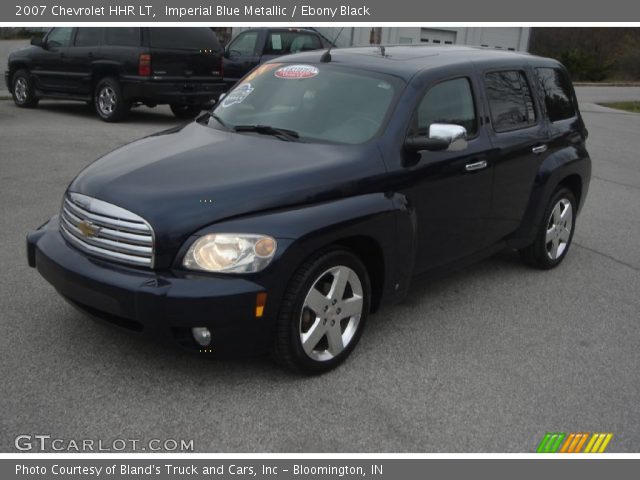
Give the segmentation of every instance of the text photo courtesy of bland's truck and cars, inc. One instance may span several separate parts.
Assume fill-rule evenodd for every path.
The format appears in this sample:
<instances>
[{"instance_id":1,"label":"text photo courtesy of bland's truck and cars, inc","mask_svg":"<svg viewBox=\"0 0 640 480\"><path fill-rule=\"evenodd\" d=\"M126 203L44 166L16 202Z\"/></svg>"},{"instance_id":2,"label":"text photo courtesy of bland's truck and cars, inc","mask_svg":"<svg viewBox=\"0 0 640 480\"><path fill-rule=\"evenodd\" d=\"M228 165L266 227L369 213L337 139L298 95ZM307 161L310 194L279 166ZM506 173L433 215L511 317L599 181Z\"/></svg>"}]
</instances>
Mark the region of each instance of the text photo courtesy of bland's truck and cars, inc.
<instances>
[{"instance_id":1,"label":"text photo courtesy of bland's truck and cars, inc","mask_svg":"<svg viewBox=\"0 0 640 480\"><path fill-rule=\"evenodd\" d=\"M332 18L366 17L371 16L370 7L365 5L344 5L328 7L319 7L308 5L296 5L289 7L274 4L270 6L254 5L245 5L241 7L220 4L216 5L210 4L193 7L171 6L156 7L152 5L125 5L116 4L105 6L90 5L81 7L72 7L61 5L45 6L30 6L16 5L16 17L35 17L50 14L57 17L78 17L83 16L94 17L98 16L111 17L137 17L156 18L158 11L165 17L185 18L192 17L233 18L231 17L262 16L272 18L276 17L307 18Z\"/></svg>"}]
</instances>

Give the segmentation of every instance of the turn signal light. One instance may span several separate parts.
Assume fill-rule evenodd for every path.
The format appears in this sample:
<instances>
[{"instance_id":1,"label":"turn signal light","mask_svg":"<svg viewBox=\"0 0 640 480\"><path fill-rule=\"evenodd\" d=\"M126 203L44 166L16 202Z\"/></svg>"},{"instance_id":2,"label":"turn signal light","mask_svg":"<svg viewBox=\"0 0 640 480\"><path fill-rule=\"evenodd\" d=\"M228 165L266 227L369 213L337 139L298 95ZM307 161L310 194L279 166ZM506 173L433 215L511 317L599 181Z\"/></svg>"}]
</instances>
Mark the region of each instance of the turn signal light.
<instances>
[{"instance_id":1,"label":"turn signal light","mask_svg":"<svg viewBox=\"0 0 640 480\"><path fill-rule=\"evenodd\" d=\"M139 59L138 71L138 75L143 76L151 76L151 55L147 54L140 54Z\"/></svg>"},{"instance_id":2,"label":"turn signal light","mask_svg":"<svg viewBox=\"0 0 640 480\"><path fill-rule=\"evenodd\" d=\"M265 304L266 306L267 294L264 292L262 292L257 294L256 301L256 309L255 314L256 318L260 318L263 316L264 310Z\"/></svg>"}]
</instances>

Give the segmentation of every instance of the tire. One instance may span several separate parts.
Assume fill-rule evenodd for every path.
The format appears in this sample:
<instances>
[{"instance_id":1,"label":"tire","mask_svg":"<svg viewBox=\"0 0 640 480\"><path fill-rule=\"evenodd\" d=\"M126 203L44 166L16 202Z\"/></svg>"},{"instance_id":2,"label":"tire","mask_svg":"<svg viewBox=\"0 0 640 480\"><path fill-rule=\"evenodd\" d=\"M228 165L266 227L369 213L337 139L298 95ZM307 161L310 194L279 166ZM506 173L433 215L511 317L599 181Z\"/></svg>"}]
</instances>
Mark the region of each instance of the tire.
<instances>
[{"instance_id":1,"label":"tire","mask_svg":"<svg viewBox=\"0 0 640 480\"><path fill-rule=\"evenodd\" d=\"M170 108L174 116L180 119L192 119L199 115L203 109L202 105L187 105L171 104Z\"/></svg>"},{"instance_id":2,"label":"tire","mask_svg":"<svg viewBox=\"0 0 640 480\"><path fill-rule=\"evenodd\" d=\"M306 374L319 374L333 369L346 359L358 342L366 323L371 301L371 292L370 281L366 268L357 256L346 250L334 249L318 255L305 262L294 274L287 288L278 314L273 353L275 360L281 365L293 371ZM345 316L348 307L353 315ZM342 289L342 296L338 293ZM306 343L302 340L306 336ZM335 288L339 289L333 294Z\"/></svg>"},{"instance_id":3,"label":"tire","mask_svg":"<svg viewBox=\"0 0 640 480\"><path fill-rule=\"evenodd\" d=\"M35 108L38 104L39 100L35 93L35 89L30 75L27 70L22 69L14 72L12 79L12 95L14 102L18 107L25 108Z\"/></svg>"},{"instance_id":4,"label":"tire","mask_svg":"<svg viewBox=\"0 0 640 480\"><path fill-rule=\"evenodd\" d=\"M560 264L566 256L572 241L575 229L576 213L576 202L575 197L571 191L564 187L559 187L552 196L545 209L543 220L536 235L534 243L520 251L521 256L527 264L540 269L549 269L554 268Z\"/></svg>"},{"instance_id":5,"label":"tire","mask_svg":"<svg viewBox=\"0 0 640 480\"><path fill-rule=\"evenodd\" d=\"M105 77L98 82L94 93L94 102L95 110L102 120L109 122L117 122L126 118L131 107L131 103L125 100L123 97L122 89L118 80L112 77Z\"/></svg>"}]
</instances>

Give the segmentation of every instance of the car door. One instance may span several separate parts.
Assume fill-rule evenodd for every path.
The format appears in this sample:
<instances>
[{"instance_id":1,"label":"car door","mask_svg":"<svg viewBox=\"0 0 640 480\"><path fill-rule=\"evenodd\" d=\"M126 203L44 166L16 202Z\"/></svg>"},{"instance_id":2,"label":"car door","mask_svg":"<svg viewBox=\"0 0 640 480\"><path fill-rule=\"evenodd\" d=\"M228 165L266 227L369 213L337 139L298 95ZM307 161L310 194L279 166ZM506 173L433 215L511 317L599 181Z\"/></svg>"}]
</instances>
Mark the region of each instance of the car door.
<instances>
[{"instance_id":1,"label":"car door","mask_svg":"<svg viewBox=\"0 0 640 480\"><path fill-rule=\"evenodd\" d=\"M541 163L548 154L548 129L540 114L540 109L532 90L532 81L527 67L505 68L497 70L484 71L482 76L490 120L489 134L494 150L492 161L494 165L494 186L491 207L490 221L487 227L487 243L497 242L516 230L520 225L528 204L535 179Z\"/></svg>"},{"instance_id":2,"label":"car door","mask_svg":"<svg viewBox=\"0 0 640 480\"><path fill-rule=\"evenodd\" d=\"M259 63L258 42L261 36L260 31L254 30L250 30L241 33L234 39L230 43L225 50L225 54L223 63L224 69L224 81L230 85L235 83Z\"/></svg>"},{"instance_id":3,"label":"car door","mask_svg":"<svg viewBox=\"0 0 640 480\"><path fill-rule=\"evenodd\" d=\"M404 192L416 214L417 232L416 273L420 273L435 267L452 262L480 250L483 244L491 197L492 174L489 156L491 146L486 130L481 126L482 107L477 94L477 81L473 71L463 70L461 74L431 83L419 101L407 136L428 134L430 125L437 123L461 125L467 130L467 147L458 151L432 151L426 150L416 153L404 152L403 162L406 172Z\"/></svg>"},{"instance_id":4,"label":"car door","mask_svg":"<svg viewBox=\"0 0 640 480\"><path fill-rule=\"evenodd\" d=\"M35 57L32 72L36 79L36 85L38 89L48 92L61 93L67 93L73 90L73 84L72 77L69 73L69 60L68 56L72 41L73 27L57 27L50 30L43 42L43 48L39 50Z\"/></svg>"},{"instance_id":5,"label":"car door","mask_svg":"<svg viewBox=\"0 0 640 480\"><path fill-rule=\"evenodd\" d=\"M92 88L92 72L94 62L99 60L103 34L103 28L97 27L81 27L76 29L74 38L73 47L69 49L68 55L69 73L73 78L74 84L74 93L81 95L90 95Z\"/></svg>"}]
</instances>

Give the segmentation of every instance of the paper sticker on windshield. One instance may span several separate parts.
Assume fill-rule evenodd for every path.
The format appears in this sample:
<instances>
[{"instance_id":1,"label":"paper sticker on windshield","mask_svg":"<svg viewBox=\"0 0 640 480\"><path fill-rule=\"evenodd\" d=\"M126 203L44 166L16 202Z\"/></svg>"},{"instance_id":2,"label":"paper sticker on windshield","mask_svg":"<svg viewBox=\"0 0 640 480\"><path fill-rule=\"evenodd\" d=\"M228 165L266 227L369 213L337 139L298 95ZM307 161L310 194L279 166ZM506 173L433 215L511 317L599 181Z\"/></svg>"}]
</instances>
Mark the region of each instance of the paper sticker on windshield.
<instances>
[{"instance_id":1,"label":"paper sticker on windshield","mask_svg":"<svg viewBox=\"0 0 640 480\"><path fill-rule=\"evenodd\" d=\"M235 104L240 104L252 93L254 89L250 83L244 83L236 88L223 99L222 104L222 108L227 108Z\"/></svg>"},{"instance_id":2,"label":"paper sticker on windshield","mask_svg":"<svg viewBox=\"0 0 640 480\"><path fill-rule=\"evenodd\" d=\"M311 65L305 65L300 64L296 65L290 65L277 69L274 74L277 78L286 79L306 79L311 78L317 76L319 72L318 68Z\"/></svg>"}]
</instances>

